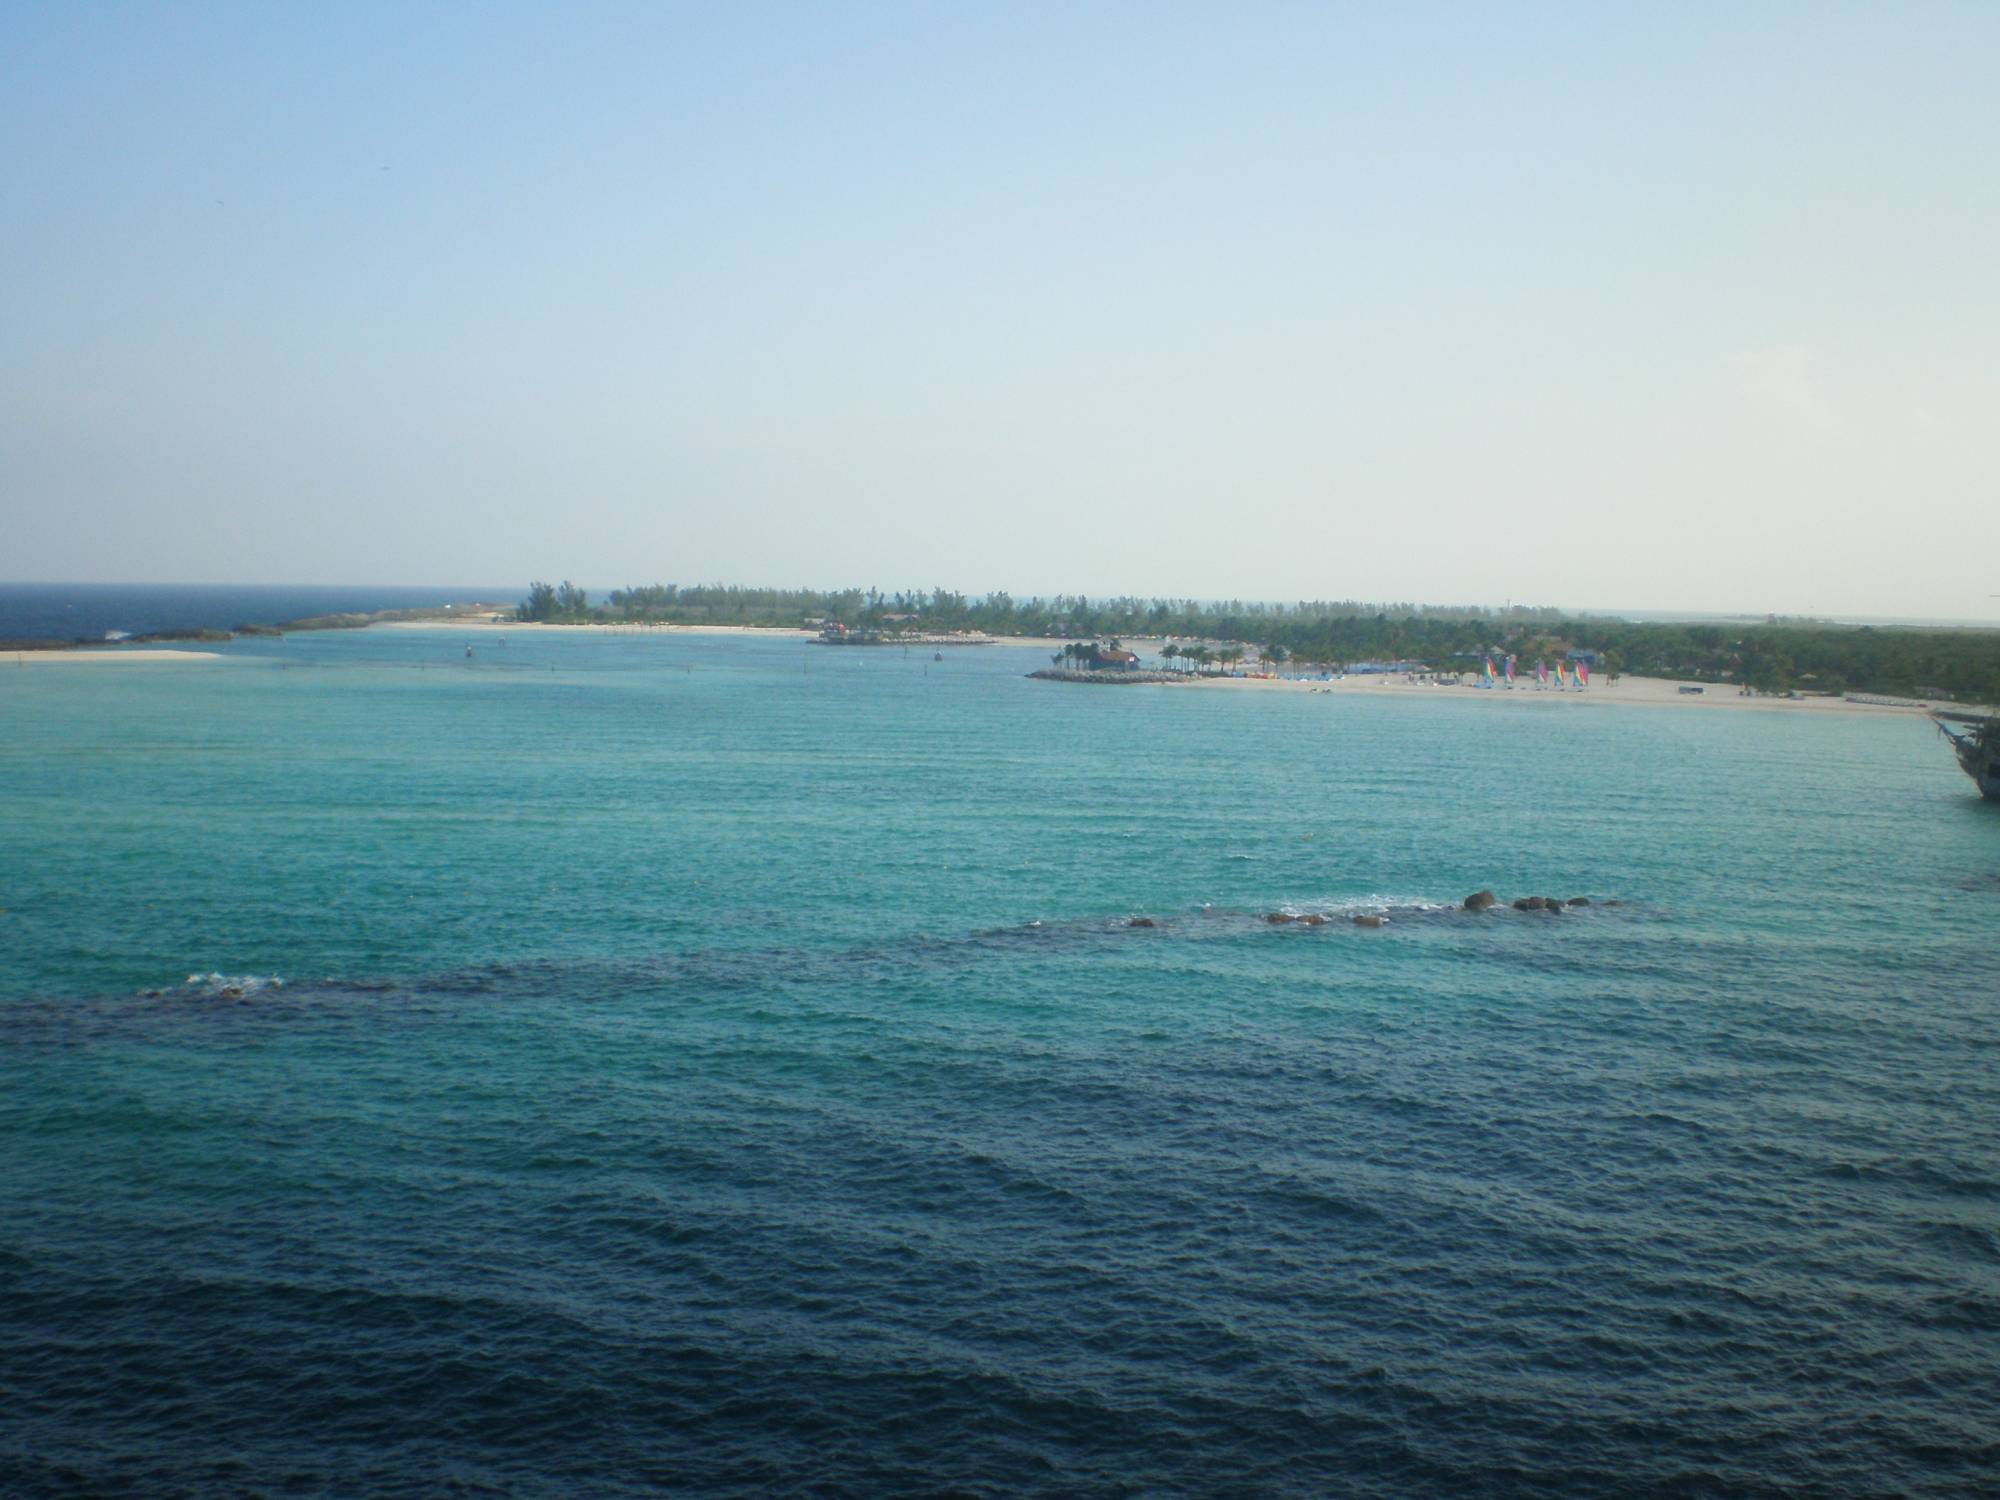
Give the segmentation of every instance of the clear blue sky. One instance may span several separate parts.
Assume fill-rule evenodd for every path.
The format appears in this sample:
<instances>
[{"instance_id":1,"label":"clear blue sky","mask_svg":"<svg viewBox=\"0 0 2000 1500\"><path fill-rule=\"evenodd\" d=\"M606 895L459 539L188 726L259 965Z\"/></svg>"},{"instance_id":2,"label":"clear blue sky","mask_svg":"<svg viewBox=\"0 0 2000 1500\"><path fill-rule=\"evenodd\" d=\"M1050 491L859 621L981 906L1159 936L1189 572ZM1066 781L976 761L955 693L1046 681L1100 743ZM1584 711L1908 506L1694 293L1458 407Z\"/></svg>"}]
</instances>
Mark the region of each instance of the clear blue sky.
<instances>
[{"instance_id":1,"label":"clear blue sky","mask_svg":"<svg viewBox=\"0 0 2000 1500\"><path fill-rule=\"evenodd\" d=\"M10 4L0 16L0 578L509 583L547 574L602 586L655 580L1550 603L1996 617L2000 574L1989 540L2000 494L2000 5L792 6L105 6Z\"/></svg>"}]
</instances>

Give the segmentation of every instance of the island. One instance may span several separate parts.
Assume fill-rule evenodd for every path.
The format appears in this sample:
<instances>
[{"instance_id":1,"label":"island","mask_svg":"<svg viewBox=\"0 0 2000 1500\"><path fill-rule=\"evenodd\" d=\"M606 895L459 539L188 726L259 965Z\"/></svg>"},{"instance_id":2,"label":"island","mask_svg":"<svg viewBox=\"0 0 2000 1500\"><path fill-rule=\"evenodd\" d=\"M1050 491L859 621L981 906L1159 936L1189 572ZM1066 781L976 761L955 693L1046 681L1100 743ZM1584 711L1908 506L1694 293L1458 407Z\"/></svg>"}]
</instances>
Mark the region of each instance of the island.
<instances>
[{"instance_id":1,"label":"island","mask_svg":"<svg viewBox=\"0 0 2000 1500\"><path fill-rule=\"evenodd\" d=\"M1299 674L1338 677L1366 666L1454 678L1483 675L1488 660L1502 676L1511 657L1519 674L1582 665L1593 680L1610 684L1629 674L1770 697L1792 694L1900 701L1894 705L2000 703L2000 631L1987 628L1858 624L1776 615L1718 617L1706 620L1646 620L1570 612L1547 606L1434 605L1333 600L1278 602L1123 596L1094 599L1081 595L1018 598L1001 590L977 598L946 588L895 592L658 584L614 590L599 604L581 587L537 582L512 615L518 622L790 629L826 641L831 635L858 644L958 644L1012 639L1061 647L1146 638L1164 642L1161 669L1127 677L1070 656L1035 676L1068 682L1157 681L1231 674L1251 656L1266 671L1290 662Z\"/></svg>"}]
</instances>

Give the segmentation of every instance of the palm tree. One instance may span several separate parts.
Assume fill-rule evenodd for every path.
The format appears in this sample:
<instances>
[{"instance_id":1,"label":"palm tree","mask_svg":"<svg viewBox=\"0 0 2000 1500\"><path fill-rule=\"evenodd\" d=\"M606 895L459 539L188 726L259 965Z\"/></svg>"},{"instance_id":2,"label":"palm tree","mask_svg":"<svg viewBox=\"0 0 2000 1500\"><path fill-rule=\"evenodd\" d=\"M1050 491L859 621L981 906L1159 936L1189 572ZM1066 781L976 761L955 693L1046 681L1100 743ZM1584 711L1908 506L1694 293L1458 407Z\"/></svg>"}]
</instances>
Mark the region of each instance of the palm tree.
<instances>
[{"instance_id":1,"label":"palm tree","mask_svg":"<svg viewBox=\"0 0 2000 1500\"><path fill-rule=\"evenodd\" d=\"M1267 644L1260 649L1260 659L1275 669L1285 661L1289 653L1283 646L1275 644Z\"/></svg>"},{"instance_id":2,"label":"palm tree","mask_svg":"<svg viewBox=\"0 0 2000 1500\"><path fill-rule=\"evenodd\" d=\"M1162 646L1160 653L1162 660L1171 666L1171 662L1178 654L1178 648L1170 642Z\"/></svg>"}]
</instances>

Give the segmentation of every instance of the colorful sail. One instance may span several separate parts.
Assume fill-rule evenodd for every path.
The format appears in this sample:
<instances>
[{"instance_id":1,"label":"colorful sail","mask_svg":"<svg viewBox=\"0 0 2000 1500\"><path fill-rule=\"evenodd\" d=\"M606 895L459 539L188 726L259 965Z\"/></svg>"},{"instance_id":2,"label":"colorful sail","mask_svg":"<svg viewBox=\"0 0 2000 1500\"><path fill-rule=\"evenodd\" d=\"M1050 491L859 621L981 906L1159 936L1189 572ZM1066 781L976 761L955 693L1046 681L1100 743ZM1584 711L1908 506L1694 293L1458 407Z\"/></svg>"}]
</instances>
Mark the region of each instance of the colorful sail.
<instances>
[{"instance_id":1,"label":"colorful sail","mask_svg":"<svg viewBox=\"0 0 2000 1500\"><path fill-rule=\"evenodd\" d=\"M1495 673L1493 663L1489 655L1484 662L1484 685L1490 687L1494 685Z\"/></svg>"},{"instance_id":2,"label":"colorful sail","mask_svg":"<svg viewBox=\"0 0 2000 1500\"><path fill-rule=\"evenodd\" d=\"M1575 665L1575 669L1578 683L1582 687L1587 687L1589 679L1588 674L1588 664L1580 659Z\"/></svg>"},{"instance_id":3,"label":"colorful sail","mask_svg":"<svg viewBox=\"0 0 2000 1500\"><path fill-rule=\"evenodd\" d=\"M1544 660L1538 660L1537 664L1536 673L1538 686L1546 688L1548 681L1548 674L1547 665Z\"/></svg>"},{"instance_id":4,"label":"colorful sail","mask_svg":"<svg viewBox=\"0 0 2000 1500\"><path fill-rule=\"evenodd\" d=\"M1560 689L1566 689L1567 685L1564 662L1559 658L1555 667L1555 676L1556 686Z\"/></svg>"},{"instance_id":5,"label":"colorful sail","mask_svg":"<svg viewBox=\"0 0 2000 1500\"><path fill-rule=\"evenodd\" d=\"M1516 657L1510 654L1505 657L1504 666L1506 681L1510 687L1514 684L1516 673Z\"/></svg>"}]
</instances>

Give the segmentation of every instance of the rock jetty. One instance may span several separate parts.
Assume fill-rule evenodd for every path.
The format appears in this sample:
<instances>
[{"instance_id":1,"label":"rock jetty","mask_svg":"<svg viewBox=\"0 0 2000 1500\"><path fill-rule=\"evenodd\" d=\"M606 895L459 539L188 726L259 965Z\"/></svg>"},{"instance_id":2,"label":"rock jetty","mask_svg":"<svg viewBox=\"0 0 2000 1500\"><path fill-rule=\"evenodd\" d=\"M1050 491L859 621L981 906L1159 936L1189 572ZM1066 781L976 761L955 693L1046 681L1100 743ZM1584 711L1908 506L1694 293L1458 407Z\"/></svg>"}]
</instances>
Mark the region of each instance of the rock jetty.
<instances>
[{"instance_id":1,"label":"rock jetty","mask_svg":"<svg viewBox=\"0 0 2000 1500\"><path fill-rule=\"evenodd\" d=\"M1044 668L1026 674L1030 679L1096 685L1121 685L1182 683L1194 680L1188 674L1143 670L1075 669L1070 668Z\"/></svg>"}]
</instances>

